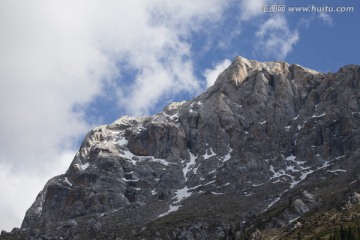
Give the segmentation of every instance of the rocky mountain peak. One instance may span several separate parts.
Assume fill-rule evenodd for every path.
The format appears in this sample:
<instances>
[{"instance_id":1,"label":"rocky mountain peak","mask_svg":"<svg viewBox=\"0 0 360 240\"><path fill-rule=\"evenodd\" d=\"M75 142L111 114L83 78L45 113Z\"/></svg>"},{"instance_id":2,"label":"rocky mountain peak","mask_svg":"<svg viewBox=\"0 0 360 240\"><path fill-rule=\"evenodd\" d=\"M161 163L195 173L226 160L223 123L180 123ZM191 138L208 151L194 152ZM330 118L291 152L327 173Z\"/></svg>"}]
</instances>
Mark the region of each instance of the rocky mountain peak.
<instances>
[{"instance_id":1,"label":"rocky mountain peak","mask_svg":"<svg viewBox=\"0 0 360 240\"><path fill-rule=\"evenodd\" d=\"M285 62L260 62L253 60L249 60L245 58L241 57L236 57L232 63L218 78L214 85L221 85L229 81L237 85L241 83L248 77L257 73L270 75L281 75L286 78L290 80L302 79L307 76L319 75L320 73L316 71L303 67L297 64L293 64L291 65ZM257 79L263 79L260 75Z\"/></svg>"},{"instance_id":2,"label":"rocky mountain peak","mask_svg":"<svg viewBox=\"0 0 360 240\"><path fill-rule=\"evenodd\" d=\"M27 212L22 227L22 236L29 234L51 238L61 237L75 239L118 237L125 239L158 239L240 239L235 237L246 230L251 235L266 234L269 229L287 229L294 222L322 206L336 202L333 193L343 194L346 190L352 192L351 197L359 190L360 166L357 161L360 156L360 67L355 65L345 66L336 73L320 73L295 64L280 62L260 62L237 57L227 69L219 75L214 85L191 101L168 104L161 113L143 117L122 117L111 124L95 128L88 133L67 172L50 180ZM257 225L259 216L266 220ZM228 238L232 230L234 238Z\"/></svg>"}]
</instances>

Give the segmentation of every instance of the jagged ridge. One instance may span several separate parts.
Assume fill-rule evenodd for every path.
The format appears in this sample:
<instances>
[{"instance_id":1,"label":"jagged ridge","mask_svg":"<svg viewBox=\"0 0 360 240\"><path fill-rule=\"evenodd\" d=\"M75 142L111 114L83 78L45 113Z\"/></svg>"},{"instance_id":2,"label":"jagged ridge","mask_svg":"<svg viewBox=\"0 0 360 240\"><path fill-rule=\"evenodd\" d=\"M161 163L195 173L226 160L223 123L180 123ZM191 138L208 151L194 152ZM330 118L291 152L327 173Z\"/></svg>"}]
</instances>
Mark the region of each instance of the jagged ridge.
<instances>
[{"instance_id":1,"label":"jagged ridge","mask_svg":"<svg viewBox=\"0 0 360 240\"><path fill-rule=\"evenodd\" d=\"M313 190L320 184L339 176L341 183L357 181L359 176L354 174L360 141L359 128L360 118L360 98L359 94L360 68L354 65L345 66L336 73L323 74L300 66L279 62L262 63L237 57L229 67L219 76L214 85L192 101L169 104L161 113L147 117L123 117L109 125L97 127L88 133L67 172L50 180L27 213L22 225L22 229L39 229L35 235L58 236L82 239L92 236L121 236L127 239L138 237L131 228L142 229L141 237L158 231L159 237L172 239L171 232L181 235L186 239L222 238L222 233L234 223L238 223L238 231L252 225L255 216L267 213L291 197L294 201L290 207L283 209L267 227L283 227L322 204L322 192ZM189 230L176 230L180 225L187 229L195 225L199 235ZM210 230L210 224L218 224L220 231ZM169 222L171 227L164 228L164 222ZM73 232L64 231L64 224ZM92 230L86 235L83 228ZM349 176L345 182L343 175ZM112 223L107 221L121 219ZM216 219L208 217L216 215Z\"/></svg>"}]
</instances>

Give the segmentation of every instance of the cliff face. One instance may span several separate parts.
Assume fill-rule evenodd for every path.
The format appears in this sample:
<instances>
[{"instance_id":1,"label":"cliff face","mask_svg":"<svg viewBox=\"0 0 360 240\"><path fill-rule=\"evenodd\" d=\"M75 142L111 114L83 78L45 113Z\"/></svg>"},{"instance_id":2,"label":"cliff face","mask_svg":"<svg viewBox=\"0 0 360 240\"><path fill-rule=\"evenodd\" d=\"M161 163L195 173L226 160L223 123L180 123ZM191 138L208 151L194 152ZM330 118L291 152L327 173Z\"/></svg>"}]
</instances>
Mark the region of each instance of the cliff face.
<instances>
[{"instance_id":1,"label":"cliff face","mask_svg":"<svg viewBox=\"0 0 360 240\"><path fill-rule=\"evenodd\" d=\"M281 235L280 230L274 236L269 229L281 229L299 221L304 214L330 206L328 202L347 201L341 197L359 190L360 121L360 67L353 65L344 66L336 73L323 74L300 66L279 62L262 63L238 57L218 78L215 84L198 97L188 102L172 103L165 107L163 112L147 117L122 117L112 124L98 127L88 133L67 172L50 180L27 212L22 225L22 236L32 237L84 239L111 237L122 239L140 238L153 239L240 239L243 230L249 230L247 237L255 239L260 235L272 237Z\"/></svg>"}]
</instances>

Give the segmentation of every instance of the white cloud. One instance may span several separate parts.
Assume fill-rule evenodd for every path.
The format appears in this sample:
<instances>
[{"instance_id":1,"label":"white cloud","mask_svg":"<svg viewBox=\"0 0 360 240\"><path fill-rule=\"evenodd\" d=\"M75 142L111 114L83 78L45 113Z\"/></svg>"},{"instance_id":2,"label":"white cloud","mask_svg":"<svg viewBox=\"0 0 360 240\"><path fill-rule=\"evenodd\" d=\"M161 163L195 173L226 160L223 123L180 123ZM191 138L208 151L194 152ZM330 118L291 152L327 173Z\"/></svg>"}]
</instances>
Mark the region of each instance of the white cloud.
<instances>
[{"instance_id":1,"label":"white cloud","mask_svg":"<svg viewBox=\"0 0 360 240\"><path fill-rule=\"evenodd\" d=\"M3 193L0 206L0 228L9 230L11 226L19 226L24 213L50 176L54 175L53 169L62 169L58 173L64 171L63 165L68 166L71 160L67 153L74 151L75 142L82 138L90 126L81 110L97 96L108 94L103 91L104 84L119 86L118 95L120 104L126 104L126 109L129 113L144 114L163 98L170 98L181 92L193 93L200 90L199 83L194 77L190 50L191 46L186 42L191 32L197 30L201 24L207 24L218 21L226 4L219 0L182 2L162 0L114 1L45 1L41 0L27 1L2 0L0 4L0 104L2 111L0 118L0 178L2 183L0 189ZM134 81L123 78L128 70L135 72Z\"/></svg>"},{"instance_id":2,"label":"white cloud","mask_svg":"<svg viewBox=\"0 0 360 240\"><path fill-rule=\"evenodd\" d=\"M65 172L68 167L70 161L73 159L75 152L64 151L59 158L53 156L51 157L57 161L52 164L44 163L49 168L45 175L39 177L39 175L31 171L19 173L9 169L9 166L1 165L0 170L0 183L1 181L0 189L2 196L0 203L0 212L2 217L0 222L1 224L1 229L11 230L15 226L20 224L25 215L25 213L36 197L39 192L43 187L47 180L48 180L54 176Z\"/></svg>"},{"instance_id":3,"label":"white cloud","mask_svg":"<svg viewBox=\"0 0 360 240\"><path fill-rule=\"evenodd\" d=\"M232 62L228 59L224 59L224 60L218 63L214 68L210 69L206 69L203 74L206 80L206 88L208 88L212 86L215 82L220 73L222 73L231 63Z\"/></svg>"},{"instance_id":4,"label":"white cloud","mask_svg":"<svg viewBox=\"0 0 360 240\"><path fill-rule=\"evenodd\" d=\"M147 7L151 10L152 16L155 23L163 25L172 29L176 29L176 32L186 36L189 32L189 30L195 31L203 27L203 22L213 23L219 20L221 20L224 9L230 5L230 2L223 1L217 0L209 0L205 2L203 0L181 1L156 0Z\"/></svg>"},{"instance_id":5,"label":"white cloud","mask_svg":"<svg viewBox=\"0 0 360 240\"><path fill-rule=\"evenodd\" d=\"M330 27L333 27L334 25L333 17L329 14L324 12L319 12L321 13L315 13L309 16L303 17L299 19L298 24L299 27L309 28L311 24L312 24L317 20L321 21L321 22Z\"/></svg>"},{"instance_id":6,"label":"white cloud","mask_svg":"<svg viewBox=\"0 0 360 240\"><path fill-rule=\"evenodd\" d=\"M334 25L333 20L333 18L328 14L324 12L321 12L318 16L326 25L330 26L330 27Z\"/></svg>"},{"instance_id":7,"label":"white cloud","mask_svg":"<svg viewBox=\"0 0 360 240\"><path fill-rule=\"evenodd\" d=\"M220 1L216 0L209 1L175 2L157 0L152 3L147 5L150 10L147 14L151 21L139 24L140 20L133 19L136 24L133 31L126 31L128 38L133 40L130 42L138 41L137 43L122 49L123 35L121 31L110 39L118 39L119 50L112 47L112 52L121 52L126 51L125 59L129 68L142 70L137 75L134 82L129 86L118 90L119 104L125 107L127 113L135 115L146 114L162 99L183 92L189 92L193 94L200 92L200 85L193 74L193 70L190 51L191 47L186 41L191 32L197 30L203 23L215 22L221 18L221 14L226 5ZM109 21L108 24L114 24Z\"/></svg>"},{"instance_id":8,"label":"white cloud","mask_svg":"<svg viewBox=\"0 0 360 240\"><path fill-rule=\"evenodd\" d=\"M240 3L241 15L241 19L244 20L249 20L254 17L258 16L265 13L261 12L262 6L267 2L264 0L241 0Z\"/></svg>"},{"instance_id":9,"label":"white cloud","mask_svg":"<svg viewBox=\"0 0 360 240\"><path fill-rule=\"evenodd\" d=\"M61 161L59 157L72 150L77 139L83 136L90 126L85 120L82 113L72 111L74 104L82 105L90 101L95 96L101 92L102 80L107 78L109 73L113 72L112 66L99 50L95 49L89 37L90 33L82 14L81 7L76 5L65 9L66 5L59 2L27 1L0 1L0 33L2 37L0 41L0 106L2 112L0 116L0 173L2 197L0 207L0 229L10 230L12 227L19 226L26 210L49 178L55 175L54 169L60 169L64 171L70 162L71 158Z\"/></svg>"},{"instance_id":10,"label":"white cloud","mask_svg":"<svg viewBox=\"0 0 360 240\"><path fill-rule=\"evenodd\" d=\"M293 46L299 39L299 34L297 30L290 31L287 21L284 14L271 15L268 13L264 13L263 10L265 8L271 3L267 0L258 0L254 1L250 0L240 0L240 18L243 22L247 22L252 21L255 17L259 22L263 22L256 33L255 51L267 57L274 57L280 59L284 59L292 50ZM278 4L285 2L281 0Z\"/></svg>"},{"instance_id":11,"label":"white cloud","mask_svg":"<svg viewBox=\"0 0 360 240\"><path fill-rule=\"evenodd\" d=\"M283 15L275 15L262 24L256 34L257 40L257 51L266 56L274 56L280 59L283 59L291 52L294 45L299 39L299 34L297 30L291 31L288 26L286 19Z\"/></svg>"},{"instance_id":12,"label":"white cloud","mask_svg":"<svg viewBox=\"0 0 360 240\"><path fill-rule=\"evenodd\" d=\"M149 66L144 67L143 71L137 76L134 83L128 88L129 92L126 96L123 91L119 91L120 103L125 105L128 112L134 115L140 115L146 113L163 97L175 96L177 94L183 91L194 93L198 92L200 89L199 84L192 73L192 66L190 62L186 63L179 63L180 59L169 59L169 62L163 65L159 64L155 59Z\"/></svg>"},{"instance_id":13,"label":"white cloud","mask_svg":"<svg viewBox=\"0 0 360 240\"><path fill-rule=\"evenodd\" d=\"M297 25L300 27L309 28L310 24L315 20L314 16L310 16L305 17L300 18L300 20L299 20Z\"/></svg>"}]
</instances>

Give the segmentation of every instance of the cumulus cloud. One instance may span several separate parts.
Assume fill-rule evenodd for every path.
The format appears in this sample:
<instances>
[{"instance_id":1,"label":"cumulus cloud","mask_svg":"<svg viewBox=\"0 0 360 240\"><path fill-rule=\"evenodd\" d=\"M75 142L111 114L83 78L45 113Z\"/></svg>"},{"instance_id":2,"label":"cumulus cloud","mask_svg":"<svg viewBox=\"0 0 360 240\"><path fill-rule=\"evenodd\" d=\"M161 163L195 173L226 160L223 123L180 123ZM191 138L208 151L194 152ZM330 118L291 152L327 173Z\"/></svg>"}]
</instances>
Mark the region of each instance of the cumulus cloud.
<instances>
[{"instance_id":1,"label":"cumulus cloud","mask_svg":"<svg viewBox=\"0 0 360 240\"><path fill-rule=\"evenodd\" d=\"M261 10L262 6L267 2L264 0L255 0L257 1L249 0L241 0L240 3L241 15L241 19L244 20L249 20L254 17L258 16L263 13Z\"/></svg>"},{"instance_id":2,"label":"cumulus cloud","mask_svg":"<svg viewBox=\"0 0 360 240\"><path fill-rule=\"evenodd\" d=\"M141 40L137 43L122 49L122 33L120 33L110 39L118 39L119 49L112 49L112 52L119 52L126 51L126 62L129 68L134 69L142 69L137 75L134 82L126 88L119 89L117 93L120 105L125 107L125 110L130 114L134 115L147 114L161 99L178 94L182 92L189 92L193 94L200 92L200 86L193 73L190 46L186 41L191 33L199 28L204 23L215 22L221 18L221 14L226 5L219 0L213 0L205 2L197 0L190 2L173 2L156 0L154 4L148 4L149 12L147 18L152 20L141 24L140 20L134 19L135 24L134 31L127 31L127 37L134 40L131 41ZM136 17L136 13L131 16Z\"/></svg>"},{"instance_id":3,"label":"cumulus cloud","mask_svg":"<svg viewBox=\"0 0 360 240\"><path fill-rule=\"evenodd\" d=\"M67 170L69 163L75 155L75 152L69 151L64 151L58 156L52 156L52 158L57 161L51 165L47 164L49 168L47 172L47 179L40 177L32 171L18 173L8 168L10 167L2 165L0 169L0 175L2 198L0 202L1 224L1 229L11 230L15 225L19 226L20 222L24 217L26 212L30 205L35 199L37 193L44 187L45 181L56 175L62 174ZM36 165L39 166L41 162Z\"/></svg>"},{"instance_id":4,"label":"cumulus cloud","mask_svg":"<svg viewBox=\"0 0 360 240\"><path fill-rule=\"evenodd\" d=\"M292 50L294 45L299 39L299 34L297 30L290 31L288 24L284 15L275 15L267 20L261 25L256 33L257 41L257 51L266 56L274 56L280 59L284 59Z\"/></svg>"},{"instance_id":5,"label":"cumulus cloud","mask_svg":"<svg viewBox=\"0 0 360 240\"><path fill-rule=\"evenodd\" d=\"M0 115L0 176L1 180L0 189L2 196L0 210L0 228L8 230L12 227L20 225L23 215L47 180L55 174L54 170L65 170L64 163L67 167L72 159L67 153L74 150L75 144L91 126L85 119L82 111L73 111L74 105L82 106L89 102L101 92L103 83L118 73L111 62L100 50L94 47L91 36L92 32L81 5L68 5L60 1L31 1L0 1L0 31L1 35L0 44L0 105L2 113Z\"/></svg>"},{"instance_id":6,"label":"cumulus cloud","mask_svg":"<svg viewBox=\"0 0 360 240\"><path fill-rule=\"evenodd\" d=\"M222 73L231 63L232 62L228 59L225 59L214 66L212 69L206 69L203 74L206 80L206 88L208 88L212 86L215 82L220 73Z\"/></svg>"}]
</instances>

